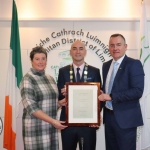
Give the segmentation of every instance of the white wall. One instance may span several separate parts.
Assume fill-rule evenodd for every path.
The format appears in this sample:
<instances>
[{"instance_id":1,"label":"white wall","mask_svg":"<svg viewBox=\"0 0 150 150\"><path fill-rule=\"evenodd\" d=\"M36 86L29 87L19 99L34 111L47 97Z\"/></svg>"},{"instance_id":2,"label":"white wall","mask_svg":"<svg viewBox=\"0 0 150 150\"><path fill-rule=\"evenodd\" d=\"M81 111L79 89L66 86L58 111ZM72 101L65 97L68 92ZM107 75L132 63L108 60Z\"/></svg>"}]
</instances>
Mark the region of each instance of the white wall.
<instances>
[{"instance_id":1,"label":"white wall","mask_svg":"<svg viewBox=\"0 0 150 150\"><path fill-rule=\"evenodd\" d=\"M96 53L89 48L89 45L97 46L96 50L97 49L103 49L99 45L90 39L86 37L88 31L92 36L96 36L106 45L108 44L108 40L110 35L114 33L120 33L124 35L128 44L128 48L127 55L134 58L138 58L139 38L139 29L140 7L140 0L104 0L106 1L98 0L93 1L91 0L76 0L75 4L73 0L65 0L60 2L59 0L46 0L42 1L38 0L16 0L18 11L20 30L20 36L21 48L23 71L23 75L27 72L30 67L30 64L28 56L31 49L41 42L39 40L44 40L48 37L51 40L44 45L45 48L59 41L61 45L53 50L48 55L48 60L47 73L48 73L55 77L56 74L52 68L52 66L60 66L60 62L70 63L63 60L59 53L69 50L71 43L63 44L61 42L62 38L82 38L82 40L88 41L87 49L88 53L86 58L86 62L97 67L101 69L102 62L99 58ZM0 59L1 61L0 66L1 70L0 79L0 117L4 120L4 101L6 81L7 70L8 60L8 53L10 38L11 14L12 0L0 0ZM71 36L73 35L63 36L65 35L55 38L51 37L52 32L59 32L64 29L67 30L73 30L77 31L82 29L84 36ZM20 114L17 120L18 125L17 130L17 150L23 150L22 146L21 123L22 110L20 108ZM105 150L103 125L102 124L97 133L97 149ZM150 0L145 0L146 4L148 18L150 18ZM0 135L0 150L3 150L2 143L3 135ZM108 60L110 58L106 55L103 56ZM150 22L148 22L149 32L150 30ZM150 119L150 112L149 114L148 114ZM150 109L150 102L149 107Z\"/></svg>"},{"instance_id":2,"label":"white wall","mask_svg":"<svg viewBox=\"0 0 150 150\"><path fill-rule=\"evenodd\" d=\"M47 18L56 19L54 18L65 19L69 18L72 19L79 19L77 18L86 19L90 19L88 18L94 19L96 18L101 20L106 18L109 19L124 19L139 19L140 13L140 8L141 0L93 0L75 0L77 1L71 0L46 0L42 1L40 0L14 0L16 1L19 14L19 18L26 19L43 19ZM5 18L10 18L11 14L11 10L12 6L11 7L12 0L0 0L0 17ZM144 0L146 4L147 14L148 18L150 18L150 1L148 0Z\"/></svg>"}]
</instances>

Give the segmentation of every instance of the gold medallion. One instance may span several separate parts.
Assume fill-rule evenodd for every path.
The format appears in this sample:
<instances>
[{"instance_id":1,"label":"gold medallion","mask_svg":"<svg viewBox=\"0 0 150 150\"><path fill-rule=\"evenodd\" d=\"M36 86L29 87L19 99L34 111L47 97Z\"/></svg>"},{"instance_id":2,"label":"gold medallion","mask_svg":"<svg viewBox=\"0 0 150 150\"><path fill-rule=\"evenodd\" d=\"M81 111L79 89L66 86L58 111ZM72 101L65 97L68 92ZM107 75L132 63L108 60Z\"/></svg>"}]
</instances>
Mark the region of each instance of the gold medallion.
<instances>
[{"instance_id":1,"label":"gold medallion","mask_svg":"<svg viewBox=\"0 0 150 150\"><path fill-rule=\"evenodd\" d=\"M89 64L85 63L84 72L83 70L84 76L84 82L88 82L86 81L87 79L88 69L88 65ZM70 64L70 82L73 82L73 64Z\"/></svg>"}]
</instances>

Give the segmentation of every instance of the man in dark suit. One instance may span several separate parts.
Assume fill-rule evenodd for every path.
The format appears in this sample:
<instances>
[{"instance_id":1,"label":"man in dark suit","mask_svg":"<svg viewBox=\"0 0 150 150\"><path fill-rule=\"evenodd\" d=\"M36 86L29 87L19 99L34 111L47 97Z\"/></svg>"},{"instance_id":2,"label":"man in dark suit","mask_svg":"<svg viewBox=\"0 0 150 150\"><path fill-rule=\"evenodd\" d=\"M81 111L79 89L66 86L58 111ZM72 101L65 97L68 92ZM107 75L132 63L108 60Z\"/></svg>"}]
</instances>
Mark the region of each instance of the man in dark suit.
<instances>
[{"instance_id":1,"label":"man in dark suit","mask_svg":"<svg viewBox=\"0 0 150 150\"><path fill-rule=\"evenodd\" d=\"M59 95L59 100L62 105L61 101L65 96L65 90L64 86L66 82L77 82L79 80L78 82L99 82L101 83L100 72L98 68L93 67L89 65L84 61L84 57L86 56L86 51L84 43L80 42L82 41L77 40L71 45L70 54L73 60L73 63L69 65L59 69L58 83ZM97 128L85 126L76 126L78 127L72 126L74 127L68 127L64 130L61 131L62 143L63 150L76 150L77 145L78 141L79 143L80 150L82 149L81 143L80 141L82 137L84 140L83 150L95 150L96 144L96 130ZM63 106L61 112L60 120L66 121L65 120L65 106ZM76 75L78 71L76 70L79 70L80 77L77 79L78 78L77 76L79 75Z\"/></svg>"},{"instance_id":2,"label":"man in dark suit","mask_svg":"<svg viewBox=\"0 0 150 150\"><path fill-rule=\"evenodd\" d=\"M113 58L113 59L103 64L102 72L103 76L103 93L99 97L99 99L102 103L104 110L103 122L105 125L105 130L106 150L136 150L136 134L137 126L142 126L143 122L139 100L142 96L143 91L144 87L144 73L143 68L140 61L127 57L125 53L127 49L127 45L124 37L120 34L114 34L110 36L109 45L109 50Z\"/></svg>"}]
</instances>

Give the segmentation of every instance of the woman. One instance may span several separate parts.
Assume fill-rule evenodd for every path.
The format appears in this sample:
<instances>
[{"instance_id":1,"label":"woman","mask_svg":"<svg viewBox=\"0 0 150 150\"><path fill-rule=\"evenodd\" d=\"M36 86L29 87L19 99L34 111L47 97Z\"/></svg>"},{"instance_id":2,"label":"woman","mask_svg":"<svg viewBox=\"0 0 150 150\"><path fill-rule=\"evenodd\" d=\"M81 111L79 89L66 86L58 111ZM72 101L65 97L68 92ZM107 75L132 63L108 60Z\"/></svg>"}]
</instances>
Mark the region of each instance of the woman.
<instances>
[{"instance_id":1,"label":"woman","mask_svg":"<svg viewBox=\"0 0 150 150\"><path fill-rule=\"evenodd\" d=\"M58 144L58 138L57 129L63 129L67 127L63 125L62 126L63 121L56 120L57 115L58 93L57 86L54 80L50 75L46 75L44 70L46 66L47 62L47 55L46 50L42 47L36 47L34 48L33 48L30 54L31 64L32 62L32 67L29 71L23 78L20 85L20 88L22 100L24 106L23 119L23 131L24 149L27 150L57 150L59 149Z\"/></svg>"}]
</instances>

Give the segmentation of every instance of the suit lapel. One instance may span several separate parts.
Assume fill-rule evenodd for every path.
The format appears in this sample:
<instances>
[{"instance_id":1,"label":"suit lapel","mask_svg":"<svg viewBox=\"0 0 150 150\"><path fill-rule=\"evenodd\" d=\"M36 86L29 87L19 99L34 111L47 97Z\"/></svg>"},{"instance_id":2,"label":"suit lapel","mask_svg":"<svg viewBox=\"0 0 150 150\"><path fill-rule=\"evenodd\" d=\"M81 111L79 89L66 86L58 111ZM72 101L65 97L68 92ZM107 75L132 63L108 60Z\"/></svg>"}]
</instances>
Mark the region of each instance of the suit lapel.
<instances>
[{"instance_id":1,"label":"suit lapel","mask_svg":"<svg viewBox=\"0 0 150 150\"><path fill-rule=\"evenodd\" d=\"M84 82L84 72L85 66L84 66L81 79L80 82Z\"/></svg>"},{"instance_id":2,"label":"suit lapel","mask_svg":"<svg viewBox=\"0 0 150 150\"><path fill-rule=\"evenodd\" d=\"M76 82L76 79L74 69L73 65L72 65L73 77L73 82ZM70 72L70 67L69 70Z\"/></svg>"},{"instance_id":3,"label":"suit lapel","mask_svg":"<svg viewBox=\"0 0 150 150\"><path fill-rule=\"evenodd\" d=\"M128 58L125 54L125 56L120 65L118 69L115 77L113 87L117 81L117 80L122 73L122 71L125 69L123 69L126 64L126 62ZM112 87L112 89L113 89L113 88Z\"/></svg>"},{"instance_id":4,"label":"suit lapel","mask_svg":"<svg viewBox=\"0 0 150 150\"><path fill-rule=\"evenodd\" d=\"M115 77L114 82L112 89L113 91L113 88L115 85L117 81L117 80L121 74L125 65L126 65L126 62L128 58L125 54L125 56L122 62L119 67ZM103 65L105 65L103 71L103 81L104 81L103 85L103 89L105 92L105 85L107 76L110 66L112 62L112 60L108 61L108 62Z\"/></svg>"}]
</instances>

